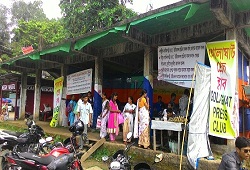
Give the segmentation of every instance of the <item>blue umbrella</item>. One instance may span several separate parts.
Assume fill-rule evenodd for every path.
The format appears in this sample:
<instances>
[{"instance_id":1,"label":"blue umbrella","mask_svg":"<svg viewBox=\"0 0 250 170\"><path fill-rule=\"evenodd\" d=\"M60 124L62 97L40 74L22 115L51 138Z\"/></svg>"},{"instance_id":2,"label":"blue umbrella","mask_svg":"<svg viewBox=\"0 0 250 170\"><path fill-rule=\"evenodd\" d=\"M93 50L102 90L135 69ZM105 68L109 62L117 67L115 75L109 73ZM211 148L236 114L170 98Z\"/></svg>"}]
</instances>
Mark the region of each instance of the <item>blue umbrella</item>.
<instances>
[{"instance_id":1,"label":"blue umbrella","mask_svg":"<svg viewBox=\"0 0 250 170\"><path fill-rule=\"evenodd\" d=\"M5 103L11 103L13 101L11 99L7 98L2 98L2 102Z\"/></svg>"}]
</instances>

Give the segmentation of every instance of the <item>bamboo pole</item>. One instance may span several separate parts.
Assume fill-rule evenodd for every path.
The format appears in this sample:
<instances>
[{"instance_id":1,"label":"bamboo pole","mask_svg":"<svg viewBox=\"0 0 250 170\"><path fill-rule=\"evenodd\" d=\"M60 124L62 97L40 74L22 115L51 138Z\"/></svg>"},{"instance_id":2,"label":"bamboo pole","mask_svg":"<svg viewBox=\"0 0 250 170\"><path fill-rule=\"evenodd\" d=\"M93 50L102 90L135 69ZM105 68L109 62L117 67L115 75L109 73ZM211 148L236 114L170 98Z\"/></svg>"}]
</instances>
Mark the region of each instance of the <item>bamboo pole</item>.
<instances>
[{"instance_id":1,"label":"bamboo pole","mask_svg":"<svg viewBox=\"0 0 250 170\"><path fill-rule=\"evenodd\" d=\"M189 105L190 105L192 90L193 92L194 81L196 74L196 70L197 64L196 62L194 69L194 75L193 73L192 83L190 91L188 104L186 114L184 128L182 143L181 151L180 160L179 170L181 170L182 166L182 160L183 154L184 142L186 133L187 119L189 111Z\"/></svg>"}]
</instances>

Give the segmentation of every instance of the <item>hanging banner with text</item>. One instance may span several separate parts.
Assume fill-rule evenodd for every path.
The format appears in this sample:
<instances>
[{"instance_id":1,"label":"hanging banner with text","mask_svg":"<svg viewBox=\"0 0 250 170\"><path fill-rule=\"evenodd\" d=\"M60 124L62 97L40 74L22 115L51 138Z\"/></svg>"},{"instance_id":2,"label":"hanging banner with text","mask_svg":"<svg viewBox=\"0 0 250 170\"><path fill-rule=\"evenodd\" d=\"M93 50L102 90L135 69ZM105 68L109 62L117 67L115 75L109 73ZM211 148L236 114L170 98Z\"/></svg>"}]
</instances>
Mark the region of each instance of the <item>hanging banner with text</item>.
<instances>
[{"instance_id":1,"label":"hanging banner with text","mask_svg":"<svg viewBox=\"0 0 250 170\"><path fill-rule=\"evenodd\" d=\"M91 91L92 87L92 69L88 69L86 70L85 70L71 74L67 76L67 95L76 94L85 93L89 91Z\"/></svg>"},{"instance_id":2,"label":"hanging banner with text","mask_svg":"<svg viewBox=\"0 0 250 170\"><path fill-rule=\"evenodd\" d=\"M58 120L60 112L60 107L62 95L63 83L63 77L59 77L59 78L54 80L54 92L53 109L53 117L50 123L51 128L52 127L56 127L58 124Z\"/></svg>"},{"instance_id":3,"label":"hanging banner with text","mask_svg":"<svg viewBox=\"0 0 250 170\"><path fill-rule=\"evenodd\" d=\"M236 132L232 124L233 120L235 94L236 82L236 53L237 49L236 49L236 44L234 40L224 41L207 43L207 50L211 66L211 81L210 104L209 127L209 134L215 136L228 139L232 139L236 137Z\"/></svg>"},{"instance_id":4,"label":"hanging banner with text","mask_svg":"<svg viewBox=\"0 0 250 170\"><path fill-rule=\"evenodd\" d=\"M181 45L165 46L159 46L158 49L158 80L162 80L165 81L184 87L191 87L194 70L195 65L197 62L202 63L204 64L205 54L205 46L206 46L205 42L201 42L203 43L185 44Z\"/></svg>"}]
</instances>

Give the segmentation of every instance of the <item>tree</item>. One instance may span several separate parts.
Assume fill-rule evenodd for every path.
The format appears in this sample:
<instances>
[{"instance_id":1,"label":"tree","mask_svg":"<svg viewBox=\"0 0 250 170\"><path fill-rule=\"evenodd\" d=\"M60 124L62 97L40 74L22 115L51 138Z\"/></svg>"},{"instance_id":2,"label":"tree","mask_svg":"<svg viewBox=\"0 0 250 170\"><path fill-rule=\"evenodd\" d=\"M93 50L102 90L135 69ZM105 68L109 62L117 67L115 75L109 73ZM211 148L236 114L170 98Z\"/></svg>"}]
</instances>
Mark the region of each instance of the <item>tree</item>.
<instances>
[{"instance_id":1,"label":"tree","mask_svg":"<svg viewBox=\"0 0 250 170\"><path fill-rule=\"evenodd\" d=\"M42 8L42 2L41 0L37 0L32 3L33 2L29 2L27 3L22 0L15 0L12 5L11 10L11 21L13 25L15 25L17 24L19 20L29 21L31 20L42 21L47 19L45 14Z\"/></svg>"},{"instance_id":2,"label":"tree","mask_svg":"<svg viewBox=\"0 0 250 170\"><path fill-rule=\"evenodd\" d=\"M5 47L9 44L10 36L9 30L8 28L9 26L7 21L8 9L6 6L2 5L0 5L0 44L1 48L0 49L2 49L7 48Z\"/></svg>"},{"instance_id":3,"label":"tree","mask_svg":"<svg viewBox=\"0 0 250 170\"><path fill-rule=\"evenodd\" d=\"M70 37L76 37L87 32L111 26L111 25L136 15L136 13L131 10L126 8L125 3L133 1L129 0L121 0L121 3L119 3L119 0L74 0L61 0L60 7L62 11L65 27L69 31Z\"/></svg>"},{"instance_id":4,"label":"tree","mask_svg":"<svg viewBox=\"0 0 250 170\"><path fill-rule=\"evenodd\" d=\"M22 53L21 50L22 47L28 46L32 45L34 49L38 49L40 50L45 47L51 44L65 40L67 36L67 34L60 20L37 21L33 20L28 21L28 22L23 20L19 20L18 23L17 28L13 29L14 36L12 39L13 55L18 55Z\"/></svg>"}]
</instances>

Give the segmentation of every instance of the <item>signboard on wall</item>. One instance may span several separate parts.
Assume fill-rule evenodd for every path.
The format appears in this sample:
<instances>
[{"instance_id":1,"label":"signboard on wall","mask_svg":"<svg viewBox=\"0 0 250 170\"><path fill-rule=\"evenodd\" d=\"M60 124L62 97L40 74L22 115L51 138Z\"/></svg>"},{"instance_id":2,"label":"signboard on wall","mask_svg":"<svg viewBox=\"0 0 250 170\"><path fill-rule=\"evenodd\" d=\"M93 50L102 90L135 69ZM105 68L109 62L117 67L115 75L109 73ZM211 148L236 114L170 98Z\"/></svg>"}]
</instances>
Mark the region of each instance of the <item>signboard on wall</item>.
<instances>
[{"instance_id":1,"label":"signboard on wall","mask_svg":"<svg viewBox=\"0 0 250 170\"><path fill-rule=\"evenodd\" d=\"M54 92L54 88L52 87L42 86L41 89L42 92ZM35 90L35 86L33 85L27 85L27 90L34 91Z\"/></svg>"},{"instance_id":2,"label":"signboard on wall","mask_svg":"<svg viewBox=\"0 0 250 170\"><path fill-rule=\"evenodd\" d=\"M159 46L158 49L158 80L168 81L168 82L184 87L191 87L194 70L195 65L197 62L202 63L204 63L206 46L205 42L201 42L203 43L185 44L181 45L165 46Z\"/></svg>"},{"instance_id":3,"label":"signboard on wall","mask_svg":"<svg viewBox=\"0 0 250 170\"><path fill-rule=\"evenodd\" d=\"M24 55L28 54L34 51L33 47L31 46L33 45L26 47L22 47L23 56Z\"/></svg>"},{"instance_id":4,"label":"signboard on wall","mask_svg":"<svg viewBox=\"0 0 250 170\"><path fill-rule=\"evenodd\" d=\"M2 85L2 91L15 91L16 89L16 83L8 83L10 84L6 84Z\"/></svg>"},{"instance_id":5,"label":"signboard on wall","mask_svg":"<svg viewBox=\"0 0 250 170\"><path fill-rule=\"evenodd\" d=\"M237 135L237 131L235 121L238 118L234 117L237 116L238 105L235 101L236 76L236 58L237 60L236 54L237 50L236 47L236 43L233 39L229 41L225 41L213 42L207 43L207 50L211 66L211 81L210 104L209 129L209 134L218 137L230 139L234 139Z\"/></svg>"},{"instance_id":6,"label":"signboard on wall","mask_svg":"<svg viewBox=\"0 0 250 170\"><path fill-rule=\"evenodd\" d=\"M91 91L92 85L92 69L88 69L86 70L85 70L71 74L67 76L67 95L76 94L85 93L89 91Z\"/></svg>"},{"instance_id":7,"label":"signboard on wall","mask_svg":"<svg viewBox=\"0 0 250 170\"><path fill-rule=\"evenodd\" d=\"M58 124L58 119L60 111L60 107L62 95L63 83L63 77L60 77L54 80L54 92L53 109L53 117L50 123L51 128L52 127L56 127Z\"/></svg>"}]
</instances>

